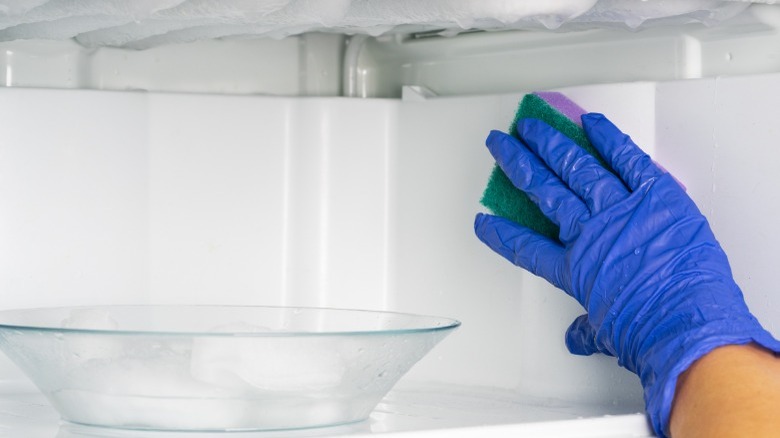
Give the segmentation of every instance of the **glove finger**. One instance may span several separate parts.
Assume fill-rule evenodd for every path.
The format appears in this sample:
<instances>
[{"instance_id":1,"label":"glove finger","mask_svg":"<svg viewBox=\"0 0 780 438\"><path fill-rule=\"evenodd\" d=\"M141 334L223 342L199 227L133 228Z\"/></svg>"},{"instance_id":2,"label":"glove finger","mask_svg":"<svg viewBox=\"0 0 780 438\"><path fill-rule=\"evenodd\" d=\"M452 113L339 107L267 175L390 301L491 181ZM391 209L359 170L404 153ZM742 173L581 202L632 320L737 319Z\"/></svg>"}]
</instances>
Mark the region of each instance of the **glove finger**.
<instances>
[{"instance_id":1,"label":"glove finger","mask_svg":"<svg viewBox=\"0 0 780 438\"><path fill-rule=\"evenodd\" d=\"M527 193L529 197L540 209L544 215L550 219L560 227L560 240L565 243L569 243L577 237L579 230L578 224L589 216L587 206L532 152L516 138L499 131L491 131L486 141L486 145L503 171L517 188Z\"/></svg>"},{"instance_id":2,"label":"glove finger","mask_svg":"<svg viewBox=\"0 0 780 438\"><path fill-rule=\"evenodd\" d=\"M644 182L660 176L665 173L653 160L632 141L630 137L622 132L602 114L590 113L582 116L583 127L588 138L593 145L618 173L632 191L637 190Z\"/></svg>"},{"instance_id":3,"label":"glove finger","mask_svg":"<svg viewBox=\"0 0 780 438\"><path fill-rule=\"evenodd\" d=\"M590 323L587 315L581 315L575 319L566 331L565 340L566 346L571 354L587 356L599 352L599 350L596 345L595 336L595 332Z\"/></svg>"},{"instance_id":4,"label":"glove finger","mask_svg":"<svg viewBox=\"0 0 780 438\"><path fill-rule=\"evenodd\" d=\"M524 143L546 163L571 189L576 194L585 201L592 214L596 214L601 211L608 208L627 197L629 193L621 181L613 174L604 168L596 158L566 136L543 121L534 119L524 119L518 125L517 130Z\"/></svg>"},{"instance_id":5,"label":"glove finger","mask_svg":"<svg viewBox=\"0 0 780 438\"><path fill-rule=\"evenodd\" d=\"M561 274L561 268L564 256L564 250L558 243L543 236L526 227L521 226L505 218L480 213L476 216L474 225L475 233L479 239L496 252L514 264L523 268L545 279L556 287L563 289L571 295L568 287Z\"/></svg>"}]
</instances>

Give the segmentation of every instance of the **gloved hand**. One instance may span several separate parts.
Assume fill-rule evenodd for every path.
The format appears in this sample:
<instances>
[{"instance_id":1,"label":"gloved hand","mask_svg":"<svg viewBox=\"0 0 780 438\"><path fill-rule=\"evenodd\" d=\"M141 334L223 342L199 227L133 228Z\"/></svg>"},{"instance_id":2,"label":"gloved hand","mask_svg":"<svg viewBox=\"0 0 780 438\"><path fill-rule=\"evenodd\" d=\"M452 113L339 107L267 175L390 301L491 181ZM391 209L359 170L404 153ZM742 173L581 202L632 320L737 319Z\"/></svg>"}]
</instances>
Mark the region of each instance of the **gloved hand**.
<instances>
[{"instance_id":1,"label":"gloved hand","mask_svg":"<svg viewBox=\"0 0 780 438\"><path fill-rule=\"evenodd\" d=\"M640 376L648 414L657 435L666 437L677 379L694 361L720 345L755 343L777 352L780 344L763 328L747 308L740 290L733 279L727 257L710 229L707 221L679 184L601 114L586 114L581 120L590 141L620 177L614 175L566 137L540 120L524 119L517 127L521 140L493 130L485 142L500 166L517 187L528 193L544 214L560 226L560 244L501 217L477 214L474 231L483 242L510 261L542 277L575 298L588 312L574 321L566 333L566 345L573 354L588 355L599 352L618 357L619 364Z\"/></svg>"}]
</instances>

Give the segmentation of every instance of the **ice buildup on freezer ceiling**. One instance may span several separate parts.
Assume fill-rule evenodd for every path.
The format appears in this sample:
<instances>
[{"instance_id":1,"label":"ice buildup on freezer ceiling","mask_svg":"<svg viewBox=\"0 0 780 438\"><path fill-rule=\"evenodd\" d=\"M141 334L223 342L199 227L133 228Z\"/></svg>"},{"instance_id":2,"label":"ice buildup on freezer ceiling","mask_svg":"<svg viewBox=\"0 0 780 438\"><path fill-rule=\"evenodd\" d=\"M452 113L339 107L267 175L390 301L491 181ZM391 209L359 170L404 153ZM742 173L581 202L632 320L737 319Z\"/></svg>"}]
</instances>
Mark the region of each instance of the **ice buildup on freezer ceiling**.
<instances>
[{"instance_id":1,"label":"ice buildup on freezer ceiling","mask_svg":"<svg viewBox=\"0 0 780 438\"><path fill-rule=\"evenodd\" d=\"M560 0L553 2L546 0L427 0L133 0L0 0L0 40L5 41L21 39L75 39L86 47L113 46L142 49L163 44L217 38L242 38L256 36L282 37L313 31L323 31L377 35L395 32L440 31L451 34L470 29L573 29L610 26L636 28L658 24L699 22L713 24L735 16L750 5L751 1L729 0ZM774 0L765 0L760 3L774 3Z\"/></svg>"}]
</instances>

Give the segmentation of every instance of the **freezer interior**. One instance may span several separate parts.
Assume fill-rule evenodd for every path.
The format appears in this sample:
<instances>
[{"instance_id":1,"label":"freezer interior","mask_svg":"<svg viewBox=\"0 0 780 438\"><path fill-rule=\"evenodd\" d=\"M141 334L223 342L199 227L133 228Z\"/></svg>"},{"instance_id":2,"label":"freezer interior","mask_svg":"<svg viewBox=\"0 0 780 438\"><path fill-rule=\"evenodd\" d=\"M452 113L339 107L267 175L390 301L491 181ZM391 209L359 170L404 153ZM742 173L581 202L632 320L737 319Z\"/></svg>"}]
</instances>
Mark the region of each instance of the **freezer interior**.
<instances>
[{"instance_id":1,"label":"freezer interior","mask_svg":"<svg viewBox=\"0 0 780 438\"><path fill-rule=\"evenodd\" d=\"M523 94L544 88L561 91L587 110L605 113L680 180L706 216L727 253L750 308L773 334L780 314L780 295L775 293L771 249L780 245L780 235L771 232L780 201L771 179L780 163L775 105L780 98L778 8L732 2L741 8L721 23L676 23L633 30L589 25L560 32L525 30L446 33L392 26L379 36L310 32L282 38L202 38L96 40L120 34L95 29L46 40L11 34L3 41L0 98L0 256L3 308L108 304L210 304L306 306L387 310L454 317L464 324L410 371L364 423L336 428L271 434L285 436L405 433L414 436L497 436L520 433L536 436L649 436L638 379L607 356L570 356L562 341L567 326L583 309L552 286L497 257L473 236L473 217L494 162L483 146L488 130L507 128ZM44 437L120 436L59 422L56 412L4 356L0 365L0 422L7 436ZM39 24L15 24L15 31L46 28Z\"/></svg>"}]
</instances>

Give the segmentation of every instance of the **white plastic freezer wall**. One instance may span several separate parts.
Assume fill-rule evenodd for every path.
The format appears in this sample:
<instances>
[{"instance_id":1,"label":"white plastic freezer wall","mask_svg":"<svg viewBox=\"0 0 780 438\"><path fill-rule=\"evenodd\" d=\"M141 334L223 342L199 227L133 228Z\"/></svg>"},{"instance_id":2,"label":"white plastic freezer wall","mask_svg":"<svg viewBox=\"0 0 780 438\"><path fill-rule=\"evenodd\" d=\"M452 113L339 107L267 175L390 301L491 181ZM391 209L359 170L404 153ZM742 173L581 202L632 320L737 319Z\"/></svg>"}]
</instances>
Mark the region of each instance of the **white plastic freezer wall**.
<instances>
[{"instance_id":1,"label":"white plastic freezer wall","mask_svg":"<svg viewBox=\"0 0 780 438\"><path fill-rule=\"evenodd\" d=\"M780 98L780 6L755 6L718 27L690 25L631 32L603 29L558 34L527 32L477 33L448 38L414 35L348 39L342 35L307 34L283 39L204 41L137 51L117 48L88 49L72 41L15 41L0 43L0 246L2 308L90 304L149 303L302 305L394 310L454 317L464 324L414 368L375 410L370 420L355 426L282 434L237 434L248 437L397 433L412 437L629 437L649 436L637 377L619 368L611 357L572 357L563 346L564 329L583 310L564 294L495 255L474 237L471 224L493 163L483 144L489 129L506 129L524 92L559 88L584 108L605 113L681 180L711 223L727 253L753 313L777 336L780 308L773 263L780 236L772 231L780 205L773 174L780 164L775 104ZM112 437L181 438L187 434L124 434L58 423L58 415L5 358L0 364L0 436L34 438ZM314 97L344 95L374 98Z\"/></svg>"},{"instance_id":2,"label":"white plastic freezer wall","mask_svg":"<svg viewBox=\"0 0 780 438\"><path fill-rule=\"evenodd\" d=\"M638 382L608 357L571 357L561 342L566 326L582 309L562 293L493 254L472 235L472 219L493 162L482 145L487 130L507 127L521 94L407 100L199 95L11 88L0 90L0 118L4 124L0 148L0 255L3 308L108 303L204 303L305 305L396 310L460 318L464 326L415 367L366 423L348 433L410 432L422 436L438 436L442 429L472 426L457 432L465 436L527 432L535 436L647 436ZM772 252L780 243L780 235L772 232L780 204L773 179L780 157L773 107L780 97L780 76L769 75L659 83L639 83L576 87L563 91L585 108L607 113L681 180L709 219L728 253L751 308L774 334L780 313ZM30 392L10 365L4 365L0 419L10 436L91 436L71 426L59 426L53 410Z\"/></svg>"}]
</instances>

